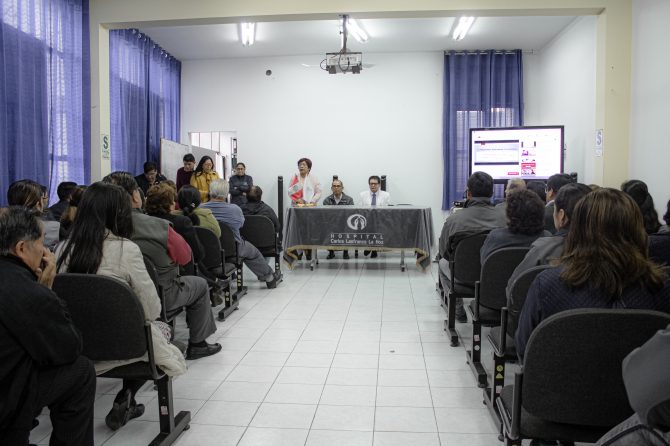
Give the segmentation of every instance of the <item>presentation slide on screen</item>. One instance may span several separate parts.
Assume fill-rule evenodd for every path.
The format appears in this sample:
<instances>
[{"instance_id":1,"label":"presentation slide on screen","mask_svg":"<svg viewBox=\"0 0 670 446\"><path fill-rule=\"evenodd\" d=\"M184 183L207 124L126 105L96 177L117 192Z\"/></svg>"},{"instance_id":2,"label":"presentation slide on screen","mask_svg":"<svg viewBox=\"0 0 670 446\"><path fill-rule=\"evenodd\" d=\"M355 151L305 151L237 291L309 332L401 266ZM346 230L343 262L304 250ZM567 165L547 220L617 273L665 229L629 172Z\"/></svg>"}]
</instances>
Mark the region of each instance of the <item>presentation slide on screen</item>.
<instances>
[{"instance_id":1,"label":"presentation slide on screen","mask_svg":"<svg viewBox=\"0 0 670 446\"><path fill-rule=\"evenodd\" d=\"M521 178L526 179L545 179L554 174L562 171L562 127L536 128L529 127L512 129L472 129L471 134L471 165L472 171L484 171L488 173L495 179Z\"/></svg>"}]
</instances>

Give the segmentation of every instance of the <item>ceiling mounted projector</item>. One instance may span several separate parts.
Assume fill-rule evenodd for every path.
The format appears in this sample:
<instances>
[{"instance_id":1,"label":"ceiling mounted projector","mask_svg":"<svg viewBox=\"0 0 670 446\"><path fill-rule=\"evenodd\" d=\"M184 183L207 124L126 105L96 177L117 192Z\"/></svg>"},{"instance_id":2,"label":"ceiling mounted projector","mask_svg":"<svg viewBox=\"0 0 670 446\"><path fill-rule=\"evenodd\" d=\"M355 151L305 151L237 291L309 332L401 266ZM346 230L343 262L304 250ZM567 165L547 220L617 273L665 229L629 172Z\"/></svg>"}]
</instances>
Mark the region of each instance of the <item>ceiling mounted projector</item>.
<instances>
[{"instance_id":1,"label":"ceiling mounted projector","mask_svg":"<svg viewBox=\"0 0 670 446\"><path fill-rule=\"evenodd\" d=\"M367 35L356 25L351 22L348 15L341 15L341 27L340 32L341 36L342 46L339 52L326 53L326 58L322 63L322 68L331 74L340 73L349 73L360 74L363 67L361 52L351 52L347 50L347 41L350 27L357 30L357 35L363 35L358 40L362 42L367 40Z\"/></svg>"}]
</instances>

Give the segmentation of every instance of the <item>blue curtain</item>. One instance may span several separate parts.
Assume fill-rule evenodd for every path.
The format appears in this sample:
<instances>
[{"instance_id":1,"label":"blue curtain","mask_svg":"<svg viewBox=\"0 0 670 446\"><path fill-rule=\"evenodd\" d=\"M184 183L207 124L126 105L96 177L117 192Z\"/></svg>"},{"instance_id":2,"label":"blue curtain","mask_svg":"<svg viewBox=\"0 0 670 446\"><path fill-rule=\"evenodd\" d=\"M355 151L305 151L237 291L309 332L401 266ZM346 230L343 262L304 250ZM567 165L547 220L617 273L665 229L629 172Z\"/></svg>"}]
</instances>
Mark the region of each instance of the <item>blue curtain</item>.
<instances>
[{"instance_id":1,"label":"blue curtain","mask_svg":"<svg viewBox=\"0 0 670 446\"><path fill-rule=\"evenodd\" d=\"M135 29L110 31L110 61L111 165L113 171L122 170L140 174L145 161L159 162L160 154L160 139L165 138L178 141L180 133L180 100L181 62L170 55L144 34Z\"/></svg>"},{"instance_id":2,"label":"blue curtain","mask_svg":"<svg viewBox=\"0 0 670 446\"><path fill-rule=\"evenodd\" d=\"M89 24L88 0L0 0L0 96L0 205L6 205L6 191L11 182L25 178L33 179L49 188L52 203L56 200L56 187L60 181L74 181L81 185L90 182L90 101Z\"/></svg>"},{"instance_id":3,"label":"blue curtain","mask_svg":"<svg viewBox=\"0 0 670 446\"><path fill-rule=\"evenodd\" d=\"M485 51L462 53L451 51L445 55L444 68L444 107L443 114L444 122L443 141L444 177L442 210L450 209L453 200L462 200L467 180L470 160L469 137L469 129L480 127L506 127L523 125L523 75L521 50L513 51Z\"/></svg>"}]
</instances>

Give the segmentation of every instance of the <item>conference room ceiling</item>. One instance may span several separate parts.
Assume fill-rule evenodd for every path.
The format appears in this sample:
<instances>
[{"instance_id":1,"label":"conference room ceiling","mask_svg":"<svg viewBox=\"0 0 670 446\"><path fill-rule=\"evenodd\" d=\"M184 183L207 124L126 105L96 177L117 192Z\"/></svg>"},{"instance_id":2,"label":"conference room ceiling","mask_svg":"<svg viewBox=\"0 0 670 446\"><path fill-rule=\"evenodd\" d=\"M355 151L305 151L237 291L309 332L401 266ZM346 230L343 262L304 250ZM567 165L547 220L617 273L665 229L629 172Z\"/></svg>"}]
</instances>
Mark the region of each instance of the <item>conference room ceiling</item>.
<instances>
[{"instance_id":1,"label":"conference room ceiling","mask_svg":"<svg viewBox=\"0 0 670 446\"><path fill-rule=\"evenodd\" d=\"M527 51L540 50L570 24L577 17L571 16L525 16L521 17L478 17L465 39L456 42L451 38L450 33L457 18L451 17L372 19L357 20L370 37L367 43L362 44L350 37L348 43L349 50L367 53L384 53L453 50L500 49L521 49ZM241 45L239 37L239 26L235 24L224 24L185 26L148 27L140 29L176 58L182 60L252 57L265 57L322 54L340 50L339 20L314 20L310 21L278 21L257 23L255 44L248 47Z\"/></svg>"}]
</instances>

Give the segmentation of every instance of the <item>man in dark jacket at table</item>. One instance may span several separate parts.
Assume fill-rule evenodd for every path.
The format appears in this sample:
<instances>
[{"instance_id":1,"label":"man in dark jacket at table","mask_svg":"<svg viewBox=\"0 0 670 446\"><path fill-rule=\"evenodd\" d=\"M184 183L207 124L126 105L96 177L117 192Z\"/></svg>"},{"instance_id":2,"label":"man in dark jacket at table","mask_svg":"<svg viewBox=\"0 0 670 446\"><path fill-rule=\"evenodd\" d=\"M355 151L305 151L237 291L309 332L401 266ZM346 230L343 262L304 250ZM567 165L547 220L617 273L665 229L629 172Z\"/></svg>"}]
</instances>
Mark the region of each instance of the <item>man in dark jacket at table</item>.
<instances>
[{"instance_id":1,"label":"man in dark jacket at table","mask_svg":"<svg viewBox=\"0 0 670 446\"><path fill-rule=\"evenodd\" d=\"M343 184L341 180L337 179L333 179L331 186L331 191L334 192L323 200L323 205L346 205L353 206L354 202L353 198L343 193ZM335 256L334 250L329 250L329 255L328 253L327 259L333 259ZM343 250L343 259L349 259L349 255L348 250Z\"/></svg>"},{"instance_id":2,"label":"man in dark jacket at table","mask_svg":"<svg viewBox=\"0 0 670 446\"><path fill-rule=\"evenodd\" d=\"M50 445L93 445L93 405L95 397L96 378L92 362L81 355L82 341L79 332L73 325L64 303L50 289L55 276L55 259L52 253L44 247L44 228L37 215L28 209L18 206L0 210L0 281L3 285L0 289L0 445L27 445L34 421L45 406L49 407L52 426Z\"/></svg>"}]
</instances>

